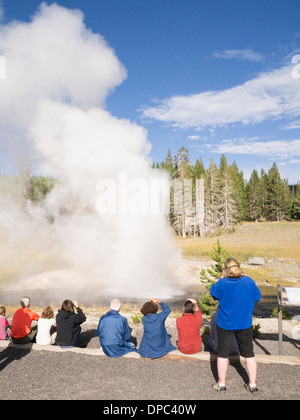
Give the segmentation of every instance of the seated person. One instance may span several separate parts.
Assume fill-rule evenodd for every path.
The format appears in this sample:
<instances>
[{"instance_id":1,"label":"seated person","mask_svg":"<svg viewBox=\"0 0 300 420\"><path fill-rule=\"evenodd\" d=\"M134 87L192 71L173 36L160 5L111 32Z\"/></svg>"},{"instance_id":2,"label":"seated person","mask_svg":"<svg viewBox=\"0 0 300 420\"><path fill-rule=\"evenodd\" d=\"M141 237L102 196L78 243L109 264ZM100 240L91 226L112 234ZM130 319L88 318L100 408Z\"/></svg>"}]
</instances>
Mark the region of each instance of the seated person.
<instances>
[{"instance_id":1,"label":"seated person","mask_svg":"<svg viewBox=\"0 0 300 420\"><path fill-rule=\"evenodd\" d=\"M54 317L54 313L52 307L48 306L46 306L43 310L40 317L38 321L38 330L36 338L36 343L40 345L46 345L53 344L55 343L56 335L56 321Z\"/></svg>"},{"instance_id":2,"label":"seated person","mask_svg":"<svg viewBox=\"0 0 300 420\"><path fill-rule=\"evenodd\" d=\"M56 343L59 347L64 348L71 348L77 345L80 339L81 327L80 325L86 320L86 317L82 310L79 306L77 300L72 300L66 299L62 304L61 308L58 312L56 316L56 328L57 332L56 339Z\"/></svg>"},{"instance_id":3,"label":"seated person","mask_svg":"<svg viewBox=\"0 0 300 420\"><path fill-rule=\"evenodd\" d=\"M218 340L216 324L217 316L218 312L215 312L212 317L210 323L210 337L208 343L214 353L218 354ZM230 355L234 355L239 354L239 348L235 337L233 337L231 348Z\"/></svg>"},{"instance_id":4,"label":"seated person","mask_svg":"<svg viewBox=\"0 0 300 420\"><path fill-rule=\"evenodd\" d=\"M31 322L39 320L39 315L30 309L30 297L23 297L20 302L21 308L16 311L13 315L12 322L11 336L13 343L18 344L24 344L34 342L37 332L37 325L33 326Z\"/></svg>"},{"instance_id":5,"label":"seated person","mask_svg":"<svg viewBox=\"0 0 300 420\"><path fill-rule=\"evenodd\" d=\"M121 307L121 302L117 299L112 299L110 306L110 310L104 315L100 318L97 330L97 334L98 336L103 350L106 355L113 358L117 358L122 356L130 352L135 351L134 344L130 341L131 335L127 319L119 314Z\"/></svg>"},{"instance_id":6,"label":"seated person","mask_svg":"<svg viewBox=\"0 0 300 420\"><path fill-rule=\"evenodd\" d=\"M183 308L183 315L179 318L176 319L176 324L178 332L178 340L177 344L178 348L182 353L187 354L194 354L202 350L202 338L200 334L200 330L202 323L202 316L198 305L196 299L190 298L185 301Z\"/></svg>"},{"instance_id":7,"label":"seated person","mask_svg":"<svg viewBox=\"0 0 300 420\"><path fill-rule=\"evenodd\" d=\"M9 340L11 336L11 332L7 319L5 318L6 312L6 308L3 306L1 306L0 309L0 340Z\"/></svg>"},{"instance_id":8,"label":"seated person","mask_svg":"<svg viewBox=\"0 0 300 420\"><path fill-rule=\"evenodd\" d=\"M141 356L153 359L161 357L176 349L171 343L165 327L165 321L172 310L164 303L157 299L151 299L150 302L146 302L140 310L143 315L143 319L142 320L144 328L144 332L138 352ZM163 308L162 312L158 313L158 309L157 302Z\"/></svg>"}]
</instances>

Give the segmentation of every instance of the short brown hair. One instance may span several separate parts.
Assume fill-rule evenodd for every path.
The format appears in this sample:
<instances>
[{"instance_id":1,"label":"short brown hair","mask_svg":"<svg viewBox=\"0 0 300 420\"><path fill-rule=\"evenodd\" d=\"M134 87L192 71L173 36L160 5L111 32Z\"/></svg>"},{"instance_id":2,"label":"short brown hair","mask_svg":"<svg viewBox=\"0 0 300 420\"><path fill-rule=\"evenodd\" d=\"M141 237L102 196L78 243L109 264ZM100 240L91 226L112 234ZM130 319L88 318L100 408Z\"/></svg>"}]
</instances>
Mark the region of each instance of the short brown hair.
<instances>
[{"instance_id":1,"label":"short brown hair","mask_svg":"<svg viewBox=\"0 0 300 420\"><path fill-rule=\"evenodd\" d=\"M0 316L5 316L6 312L6 310L4 306L1 306L0 309Z\"/></svg>"},{"instance_id":2,"label":"short brown hair","mask_svg":"<svg viewBox=\"0 0 300 420\"><path fill-rule=\"evenodd\" d=\"M43 310L41 314L41 318L43 318L50 319L54 317L54 313L53 310L51 306L46 306Z\"/></svg>"},{"instance_id":3,"label":"short brown hair","mask_svg":"<svg viewBox=\"0 0 300 420\"><path fill-rule=\"evenodd\" d=\"M188 299L188 300L185 301L184 306L184 312L186 313L190 313L194 314L195 312L195 305L192 301Z\"/></svg>"},{"instance_id":4,"label":"short brown hair","mask_svg":"<svg viewBox=\"0 0 300 420\"><path fill-rule=\"evenodd\" d=\"M68 299L67 299L63 301L62 305L61 310L63 310L67 312L72 313L72 314L75 313L74 305L72 301Z\"/></svg>"},{"instance_id":5,"label":"short brown hair","mask_svg":"<svg viewBox=\"0 0 300 420\"><path fill-rule=\"evenodd\" d=\"M240 268L240 265L238 261L234 258L229 258L225 261L224 276L226 278L239 278L244 276L245 275L244 271Z\"/></svg>"},{"instance_id":6,"label":"short brown hair","mask_svg":"<svg viewBox=\"0 0 300 420\"><path fill-rule=\"evenodd\" d=\"M144 304L140 310L140 311L144 316L149 314L153 314L157 313L158 309L158 305L153 302L149 301Z\"/></svg>"}]
</instances>

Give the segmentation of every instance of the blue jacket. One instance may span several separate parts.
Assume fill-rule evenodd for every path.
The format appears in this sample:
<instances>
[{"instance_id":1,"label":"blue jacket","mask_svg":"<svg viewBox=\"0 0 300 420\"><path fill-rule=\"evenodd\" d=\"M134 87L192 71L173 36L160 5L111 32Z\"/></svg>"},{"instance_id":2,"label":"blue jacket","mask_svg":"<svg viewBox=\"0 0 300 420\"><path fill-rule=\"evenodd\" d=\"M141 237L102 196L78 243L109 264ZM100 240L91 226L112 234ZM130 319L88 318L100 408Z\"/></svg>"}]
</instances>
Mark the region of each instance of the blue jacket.
<instances>
[{"instance_id":1,"label":"blue jacket","mask_svg":"<svg viewBox=\"0 0 300 420\"><path fill-rule=\"evenodd\" d=\"M217 325L221 328L227 330L240 330L250 328L252 325L252 316L254 309L255 303L260 301L261 297L260 291L253 280L247 276L239 278L222 278L211 287L210 292L214 299L219 301L219 307L217 319Z\"/></svg>"},{"instance_id":2,"label":"blue jacket","mask_svg":"<svg viewBox=\"0 0 300 420\"><path fill-rule=\"evenodd\" d=\"M114 310L111 310L100 318L97 330L97 334L99 338L101 347L106 355L110 357L115 358L120 357L130 352L135 351L133 343L129 342L131 335L128 323L126 318L120 315L118 311Z\"/></svg>"},{"instance_id":3,"label":"blue jacket","mask_svg":"<svg viewBox=\"0 0 300 420\"><path fill-rule=\"evenodd\" d=\"M171 344L170 338L167 333L165 326L165 321L171 310L165 303L161 302L160 305L163 310L161 313L155 314L149 314L143 317L144 332L138 352L141 356L153 359L161 357L170 352L177 349Z\"/></svg>"}]
</instances>

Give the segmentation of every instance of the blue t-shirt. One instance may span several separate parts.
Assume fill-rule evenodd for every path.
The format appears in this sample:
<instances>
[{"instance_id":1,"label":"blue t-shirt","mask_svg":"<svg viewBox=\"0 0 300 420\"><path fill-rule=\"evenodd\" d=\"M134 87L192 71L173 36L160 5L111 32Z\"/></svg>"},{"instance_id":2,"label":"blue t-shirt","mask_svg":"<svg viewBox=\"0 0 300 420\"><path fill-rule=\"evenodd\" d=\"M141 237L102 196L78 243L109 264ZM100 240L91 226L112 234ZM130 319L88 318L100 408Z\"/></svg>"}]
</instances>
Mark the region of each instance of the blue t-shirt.
<instances>
[{"instance_id":1,"label":"blue t-shirt","mask_svg":"<svg viewBox=\"0 0 300 420\"><path fill-rule=\"evenodd\" d=\"M261 294L253 279L247 276L239 278L222 278L211 287L210 292L214 299L219 301L219 307L217 319L217 325L221 328L227 330L240 330L250 328L252 325L252 316L254 309L255 303L260 301L261 297Z\"/></svg>"}]
</instances>

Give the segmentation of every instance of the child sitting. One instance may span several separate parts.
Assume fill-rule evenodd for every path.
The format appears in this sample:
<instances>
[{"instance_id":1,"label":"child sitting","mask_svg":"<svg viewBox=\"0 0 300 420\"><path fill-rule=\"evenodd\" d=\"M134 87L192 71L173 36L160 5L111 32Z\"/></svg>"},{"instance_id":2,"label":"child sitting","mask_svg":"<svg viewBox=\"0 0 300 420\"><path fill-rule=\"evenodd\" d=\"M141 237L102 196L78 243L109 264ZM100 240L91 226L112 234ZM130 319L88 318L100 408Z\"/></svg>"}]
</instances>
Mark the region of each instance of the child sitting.
<instances>
[{"instance_id":1,"label":"child sitting","mask_svg":"<svg viewBox=\"0 0 300 420\"><path fill-rule=\"evenodd\" d=\"M0 340L6 340L10 339L11 334L8 322L6 318L5 319L6 310L4 306L0 307Z\"/></svg>"},{"instance_id":2,"label":"child sitting","mask_svg":"<svg viewBox=\"0 0 300 420\"><path fill-rule=\"evenodd\" d=\"M40 345L46 345L53 344L55 343L56 333L56 324L53 310L50 306L46 306L43 310L38 320L38 330L36 338L36 343Z\"/></svg>"}]
</instances>

